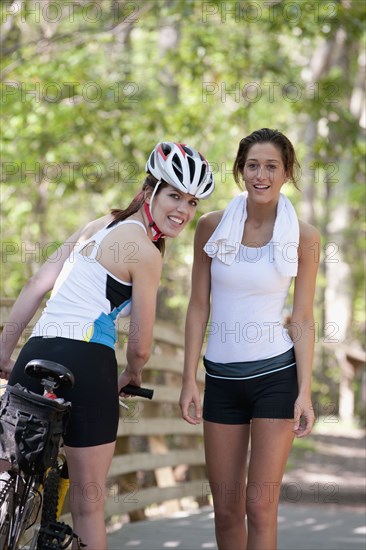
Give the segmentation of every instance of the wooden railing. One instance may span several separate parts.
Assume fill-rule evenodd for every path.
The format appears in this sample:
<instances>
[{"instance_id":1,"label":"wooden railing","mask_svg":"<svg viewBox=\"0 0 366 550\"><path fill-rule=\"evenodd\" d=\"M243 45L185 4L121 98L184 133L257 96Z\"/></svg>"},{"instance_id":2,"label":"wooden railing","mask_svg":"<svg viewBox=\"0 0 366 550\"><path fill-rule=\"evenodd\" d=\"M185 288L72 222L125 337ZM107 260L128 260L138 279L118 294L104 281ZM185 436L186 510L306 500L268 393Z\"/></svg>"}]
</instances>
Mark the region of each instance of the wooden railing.
<instances>
[{"instance_id":1,"label":"wooden railing","mask_svg":"<svg viewBox=\"0 0 366 550\"><path fill-rule=\"evenodd\" d=\"M202 426L192 426L182 420L178 404L183 364L183 334L162 321L157 320L154 329L154 342L152 356L143 373L143 385L154 389L154 397L152 402L138 398L128 399L129 411L121 407L115 454L109 474L106 507L106 517L125 514L129 514L131 520L144 518L146 508L164 503L165 511L179 510L182 498L193 497L200 503L206 503L208 486L204 464L202 433ZM117 359L120 370L126 365L125 352L128 322L125 318L120 324ZM0 327L7 318L14 300L10 299L0 299ZM85 487L86 496L90 498L98 498L98 489L94 487ZM198 379L200 389L203 390L204 370L199 368ZM26 330L26 337L40 313L39 311ZM27 338L23 337L14 356Z\"/></svg>"}]
</instances>

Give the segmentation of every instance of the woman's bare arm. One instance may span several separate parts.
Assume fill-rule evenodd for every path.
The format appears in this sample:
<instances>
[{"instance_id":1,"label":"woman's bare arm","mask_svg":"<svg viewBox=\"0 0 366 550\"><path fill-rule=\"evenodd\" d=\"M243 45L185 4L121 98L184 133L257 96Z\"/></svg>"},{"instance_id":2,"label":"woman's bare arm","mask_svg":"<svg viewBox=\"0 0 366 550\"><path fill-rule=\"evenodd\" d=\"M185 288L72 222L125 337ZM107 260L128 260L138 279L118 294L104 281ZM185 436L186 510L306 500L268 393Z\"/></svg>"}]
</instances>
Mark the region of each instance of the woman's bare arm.
<instances>
[{"instance_id":1,"label":"woman's bare arm","mask_svg":"<svg viewBox=\"0 0 366 550\"><path fill-rule=\"evenodd\" d=\"M199 391L196 382L197 370L203 343L210 314L211 266L211 260L202 249L213 233L222 216L222 212L213 212L202 217L197 224L194 245L194 259L192 271L192 280L191 295L187 312L185 328L185 353L182 390L180 400L182 416L186 421L192 424L198 424L201 419L201 407ZM189 410L192 404L194 412L192 417Z\"/></svg>"},{"instance_id":2,"label":"woman's bare arm","mask_svg":"<svg viewBox=\"0 0 366 550\"><path fill-rule=\"evenodd\" d=\"M311 399L311 384L315 334L313 307L317 273L319 262L320 236L318 231L314 227L301 222L300 227L299 260L298 272L295 283L293 308L289 330L290 335L293 339L297 366L299 392L295 407L295 420L294 431L299 438L309 434L315 419ZM305 423L300 425L300 416L304 418Z\"/></svg>"}]
</instances>

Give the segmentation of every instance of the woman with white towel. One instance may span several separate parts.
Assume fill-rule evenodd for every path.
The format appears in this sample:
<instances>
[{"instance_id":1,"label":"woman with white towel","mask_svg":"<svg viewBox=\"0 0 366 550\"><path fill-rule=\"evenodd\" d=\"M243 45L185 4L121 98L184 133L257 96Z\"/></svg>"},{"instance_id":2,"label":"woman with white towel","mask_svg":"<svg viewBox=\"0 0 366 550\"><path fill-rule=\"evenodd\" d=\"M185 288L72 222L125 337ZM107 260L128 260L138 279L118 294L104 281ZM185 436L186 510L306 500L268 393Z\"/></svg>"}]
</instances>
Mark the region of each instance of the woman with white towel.
<instances>
[{"instance_id":1,"label":"woman with white towel","mask_svg":"<svg viewBox=\"0 0 366 550\"><path fill-rule=\"evenodd\" d=\"M299 165L292 143L280 131L262 128L241 140L233 170L235 180L244 191L231 201L225 211L213 211L201 217L196 228L194 262L192 276L192 291L186 319L186 353L180 404L183 418L192 425L201 422L201 407L196 375L205 334L208 338L204 360L206 380L203 410L206 463L214 505L216 537L219 550L275 550L277 542L277 517L281 483L287 459L295 436L302 437L310 433L315 418L311 400L311 377L314 343L313 303L319 257L319 233L314 227L299 221L291 202L281 191L284 182L291 182L297 187ZM283 323L283 313L293 276L295 280L292 302L291 322L286 328ZM250 456L247 460L250 441Z\"/></svg>"}]
</instances>

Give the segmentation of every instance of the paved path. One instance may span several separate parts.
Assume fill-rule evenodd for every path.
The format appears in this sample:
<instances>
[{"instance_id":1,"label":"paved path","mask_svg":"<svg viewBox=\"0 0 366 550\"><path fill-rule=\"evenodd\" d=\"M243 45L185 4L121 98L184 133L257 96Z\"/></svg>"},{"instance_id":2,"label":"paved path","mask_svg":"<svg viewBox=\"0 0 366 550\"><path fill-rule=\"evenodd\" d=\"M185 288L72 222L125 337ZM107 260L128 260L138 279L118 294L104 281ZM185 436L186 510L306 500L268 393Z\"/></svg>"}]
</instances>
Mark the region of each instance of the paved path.
<instances>
[{"instance_id":1,"label":"paved path","mask_svg":"<svg viewBox=\"0 0 366 550\"><path fill-rule=\"evenodd\" d=\"M348 508L337 506L314 505L308 506L296 504L284 504L280 506L279 521L278 550L364 550L366 546L366 526L364 510L360 508ZM109 550L160 550L174 548L181 550L195 550L208 549L217 550L214 533L213 510L208 507L195 512L185 513L165 518L126 524L118 531L109 536Z\"/></svg>"},{"instance_id":2,"label":"paved path","mask_svg":"<svg viewBox=\"0 0 366 550\"><path fill-rule=\"evenodd\" d=\"M310 448L298 451L294 449L289 461L292 465L285 474L281 495L282 499L279 515L278 550L366 550L365 491L365 430L342 430L340 426L322 424L318 423L317 430L308 438L311 444ZM198 511L193 511L159 519L126 524L118 531L109 536L109 550L162 550L172 548L183 550L217 549L214 533L213 509L209 507Z\"/></svg>"}]
</instances>

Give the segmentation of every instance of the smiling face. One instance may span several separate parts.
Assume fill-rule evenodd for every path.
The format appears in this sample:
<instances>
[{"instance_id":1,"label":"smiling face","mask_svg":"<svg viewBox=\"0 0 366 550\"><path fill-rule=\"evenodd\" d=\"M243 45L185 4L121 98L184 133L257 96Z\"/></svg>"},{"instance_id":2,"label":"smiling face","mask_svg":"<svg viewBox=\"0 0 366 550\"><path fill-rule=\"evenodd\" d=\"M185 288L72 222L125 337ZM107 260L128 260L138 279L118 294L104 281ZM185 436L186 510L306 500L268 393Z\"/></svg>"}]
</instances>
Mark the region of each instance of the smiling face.
<instances>
[{"instance_id":1,"label":"smiling face","mask_svg":"<svg viewBox=\"0 0 366 550\"><path fill-rule=\"evenodd\" d=\"M157 193L153 201L152 210L152 215L155 222L164 235L172 238L176 237L193 217L194 217L199 200L192 195L181 192L168 184Z\"/></svg>"},{"instance_id":2,"label":"smiling face","mask_svg":"<svg viewBox=\"0 0 366 550\"><path fill-rule=\"evenodd\" d=\"M287 178L280 150L275 145L269 143L258 143L253 145L248 151L247 157L244 165L243 174L246 189L248 192L248 198L260 203L266 203L278 200L279 194L283 184Z\"/></svg>"}]
</instances>

